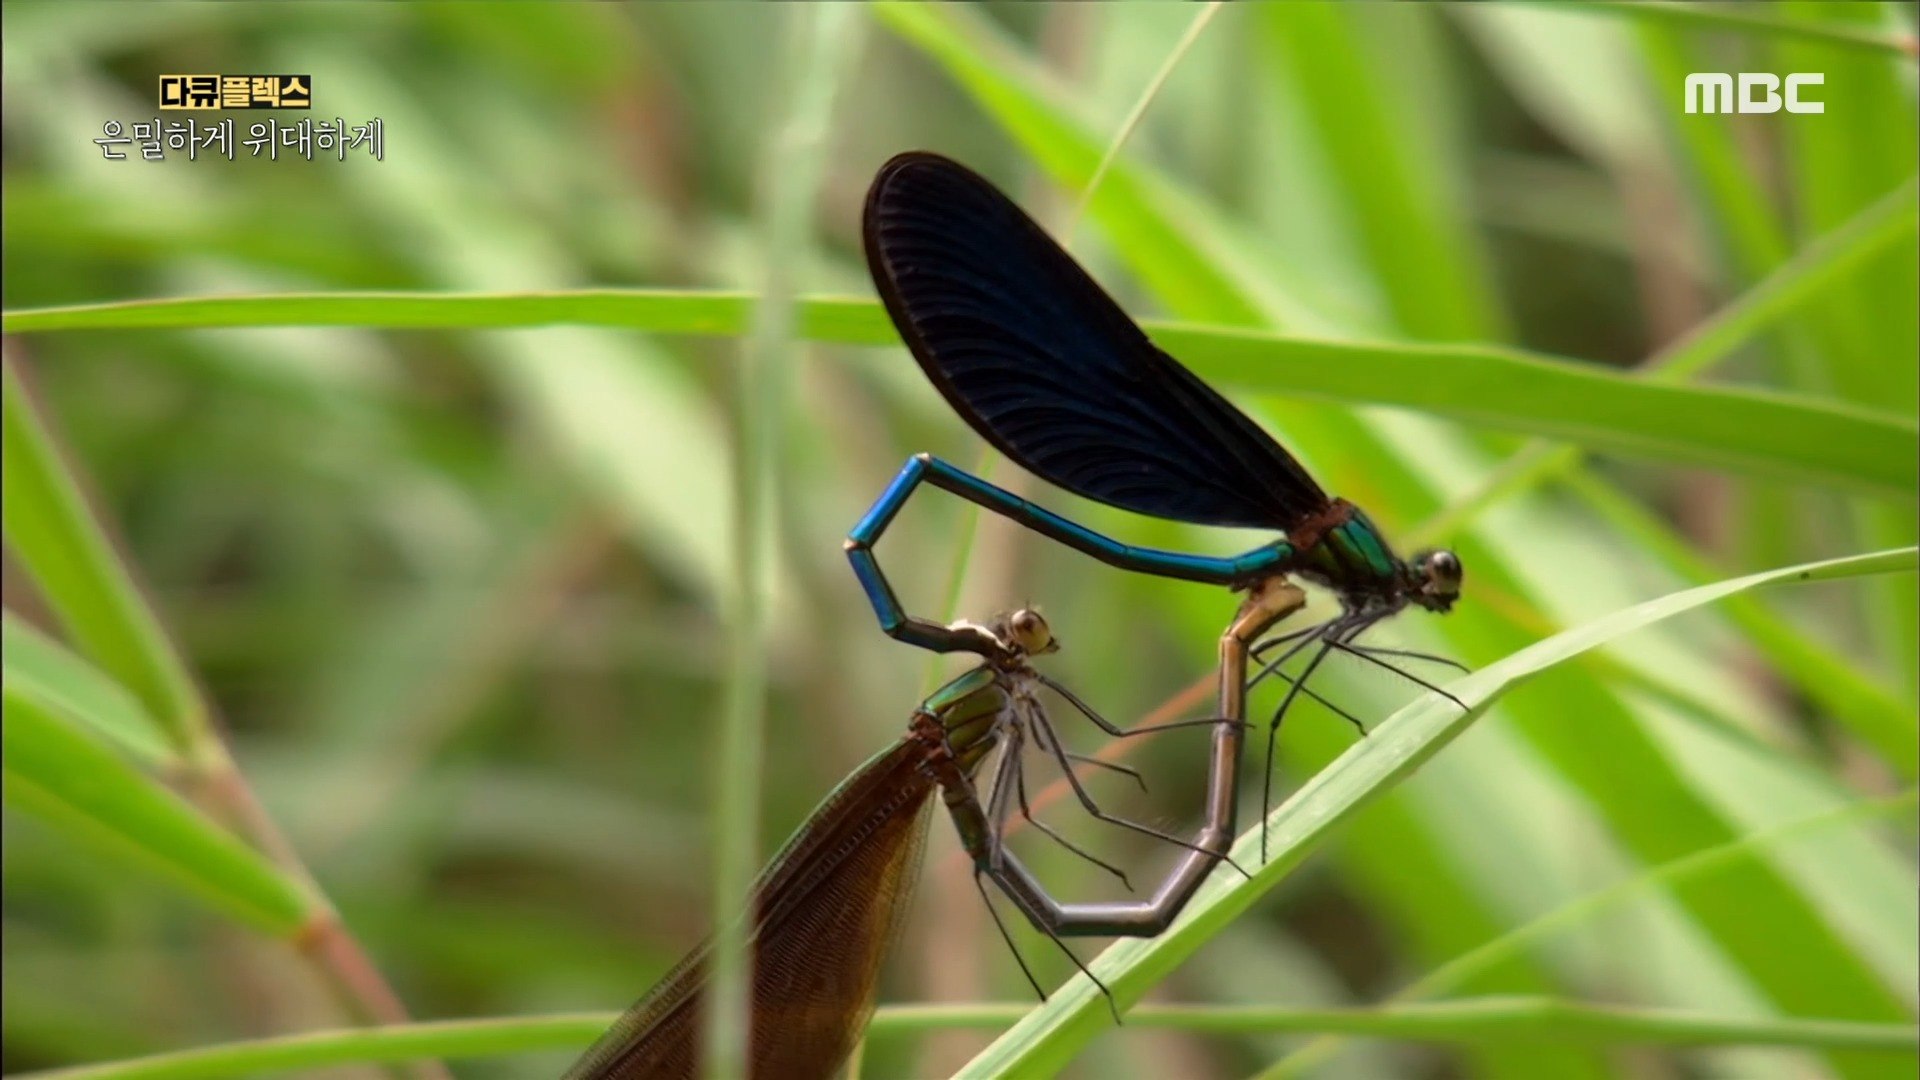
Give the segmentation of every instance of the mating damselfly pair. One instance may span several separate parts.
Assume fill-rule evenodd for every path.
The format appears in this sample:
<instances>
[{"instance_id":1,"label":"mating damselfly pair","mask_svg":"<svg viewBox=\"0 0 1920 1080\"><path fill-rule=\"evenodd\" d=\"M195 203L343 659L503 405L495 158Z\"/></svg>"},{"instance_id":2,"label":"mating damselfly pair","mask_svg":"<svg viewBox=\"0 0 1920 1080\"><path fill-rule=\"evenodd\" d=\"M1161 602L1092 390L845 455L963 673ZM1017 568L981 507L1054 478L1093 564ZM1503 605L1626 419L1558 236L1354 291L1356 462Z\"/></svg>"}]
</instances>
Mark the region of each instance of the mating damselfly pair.
<instances>
[{"instance_id":1,"label":"mating damselfly pair","mask_svg":"<svg viewBox=\"0 0 1920 1080\"><path fill-rule=\"evenodd\" d=\"M946 157L912 151L883 165L869 191L862 225L868 264L892 322L931 382L977 433L1022 468L1062 490L1135 513L1198 525L1260 528L1282 536L1234 558L1212 557L1132 546L1102 535L929 455L913 456L845 541L853 568L886 634L928 651L973 653L981 662L924 700L898 743L867 761L827 797L756 880L750 901L753 1011L746 1059L753 1077L831 1076L850 1053L873 1007L878 973L911 898L934 792L940 792L996 921L987 880L1056 944L1073 937L1155 936L1174 921L1233 840L1248 690L1272 674L1291 682L1269 721L1263 812L1271 807L1272 741L1289 708L1306 687L1326 656L1348 654L1446 694L1395 661L1446 659L1358 644L1360 634L1411 605L1444 614L1460 594L1461 560L1444 549L1400 559L1360 507L1327 495L1298 462L1254 422L1154 344L1047 233L989 182ZM1213 728L1203 823L1191 840L1109 814L1085 791L1039 691L1049 689L1112 737L1127 737L1166 727L1121 729L1032 663L1058 646L1039 613L1023 608L986 623L942 623L905 612L872 549L920 484L929 483L1123 571L1231 587L1247 594L1221 637L1215 715L1193 722ZM1030 812L1021 753L1031 745L1052 758L1090 815L1183 848L1183 859L1137 902L1060 903L1004 842L1015 815L1090 860ZM627 1012L567 1075L574 1078L689 1077L699 1072L706 951L703 945ZM1308 628L1268 633L1305 604L1291 577L1331 590L1339 613Z\"/></svg>"}]
</instances>

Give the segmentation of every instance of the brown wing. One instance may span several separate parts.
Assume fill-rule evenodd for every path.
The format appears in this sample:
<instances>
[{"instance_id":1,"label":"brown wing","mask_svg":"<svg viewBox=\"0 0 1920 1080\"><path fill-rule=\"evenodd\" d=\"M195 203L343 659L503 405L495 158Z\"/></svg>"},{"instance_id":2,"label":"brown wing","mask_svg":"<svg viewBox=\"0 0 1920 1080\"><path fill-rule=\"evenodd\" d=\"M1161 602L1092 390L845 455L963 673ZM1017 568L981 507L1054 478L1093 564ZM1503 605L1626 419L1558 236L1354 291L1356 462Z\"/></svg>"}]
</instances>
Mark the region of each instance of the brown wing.
<instances>
[{"instance_id":1,"label":"brown wing","mask_svg":"<svg viewBox=\"0 0 1920 1080\"><path fill-rule=\"evenodd\" d=\"M837 1073L865 1028L874 1006L880 968L901 930L916 885L934 785L919 769L921 746L907 738L866 763L829 795L768 865L753 887L753 1014L750 1039L751 1076L758 1080L827 1080ZM709 945L703 943L627 1011L565 1075L564 1080L693 1080L701 1074L702 998L706 983Z\"/></svg>"}]
</instances>

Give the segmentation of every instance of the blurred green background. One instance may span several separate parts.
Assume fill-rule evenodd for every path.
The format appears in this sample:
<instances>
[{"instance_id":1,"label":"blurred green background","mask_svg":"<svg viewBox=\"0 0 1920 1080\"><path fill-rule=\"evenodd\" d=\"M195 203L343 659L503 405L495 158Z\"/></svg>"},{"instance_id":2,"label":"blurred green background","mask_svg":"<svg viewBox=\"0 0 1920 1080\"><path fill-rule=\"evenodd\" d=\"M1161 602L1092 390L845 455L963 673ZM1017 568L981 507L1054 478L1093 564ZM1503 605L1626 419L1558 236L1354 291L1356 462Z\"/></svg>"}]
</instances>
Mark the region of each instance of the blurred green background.
<instances>
[{"instance_id":1,"label":"blurred green background","mask_svg":"<svg viewBox=\"0 0 1920 1080\"><path fill-rule=\"evenodd\" d=\"M396 332L334 327L16 335L7 352L216 711L250 785L416 1018L455 1018L624 1007L702 935L709 921L713 737L723 689L737 341L576 327ZM768 251L758 227L770 150L792 88L779 83L790 12L736 5L5 4L5 308L180 295L355 290L532 292L606 285L757 290L777 262L800 293L871 296L858 248L859 199L875 167L901 148L935 148L983 170L1064 236L1086 177L1196 14L1185 5L872 8L849 20L806 243ZM1371 341L1496 341L1604 366L1633 367L1887 197L1912 220L1915 106L1913 57L1859 41L1913 36L1913 5L1769 4L1783 30L1584 6L1243 5L1220 10L1150 104L1070 246L1138 315ZM1909 575L1784 591L1656 628L1520 691L1166 982L1160 999L1211 1004L1368 1005L1515 925L1687 854L1903 790L1913 778L1915 596ZM1522 441L1406 412L1240 394L1223 387L1394 535L1456 543L1470 570L1457 615L1403 617L1380 637L1485 664L1553 631L1699 580L1914 541L1914 505L1641 460L1571 459L1434 528L1435 515L1480 489ZM1856 821L1779 837L1677 886L1641 889L1446 992L1535 993L1724 1013L1911 1021L1920 969L1910 808L1896 828ZM761 851L769 852L841 775L896 736L939 666L878 634L838 541L911 451L982 466L982 450L901 351L793 344L786 361ZM4 1063L7 1072L341 1024L347 1018L295 952L9 805L5 816ZM1032 541L929 494L881 549L910 609L944 618L1038 603L1067 646L1047 669L1123 722L1207 673L1232 596L1126 577ZM1916 408L1915 250L1912 227L1830 276L1707 375L1912 416ZM92 142L105 122L151 120L157 73L311 72L317 117L385 121L386 160L106 162ZM1557 1042L1454 1049L1358 1042L1296 1072L1325 1077L1911 1076L1912 1057L1751 1050L1627 1051ZM1028 992L986 919L943 821L882 1002L1025 1001ZM1081 1077L1241 1076L1276 1061L1302 1041L1127 1030L1102 1037L1074 1068ZM1683 116L1680 82L1688 71L1824 71L1824 116ZM1153 794L1096 781L1115 809L1184 830L1198 805L1204 741L1169 739L1135 753ZM1001 464L993 478L1134 542L1227 553L1251 540L1125 517L1042 489ZM866 1076L944 1076L992 1036L970 1031L875 1039ZM1356 737L1337 717L1303 707L1280 743L1278 789L1290 790ZM1412 695L1390 676L1333 663L1326 691L1374 718ZM1061 807L1049 813L1075 838L1146 869L1172 858ZM6 610L58 636L44 597L10 551ZM1060 894L1109 896L1098 871L1032 847ZM462 1077L550 1075L565 1052L460 1062ZM1072 969L1030 934L1021 945L1050 986Z\"/></svg>"}]
</instances>

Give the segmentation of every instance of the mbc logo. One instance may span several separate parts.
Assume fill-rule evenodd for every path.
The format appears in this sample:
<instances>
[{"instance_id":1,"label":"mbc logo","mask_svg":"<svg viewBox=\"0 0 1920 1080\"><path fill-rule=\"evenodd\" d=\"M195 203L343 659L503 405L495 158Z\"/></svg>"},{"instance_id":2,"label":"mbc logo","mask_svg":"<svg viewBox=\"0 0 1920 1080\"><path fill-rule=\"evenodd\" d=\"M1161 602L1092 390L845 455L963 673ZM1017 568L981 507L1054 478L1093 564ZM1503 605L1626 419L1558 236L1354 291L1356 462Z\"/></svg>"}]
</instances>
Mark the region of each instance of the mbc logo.
<instances>
[{"instance_id":1,"label":"mbc logo","mask_svg":"<svg viewBox=\"0 0 1920 1080\"><path fill-rule=\"evenodd\" d=\"M1824 85L1824 73L1792 73L1785 76L1783 96L1781 78L1771 73L1742 72L1735 75L1724 73L1692 73L1685 77L1685 113L1776 113L1784 107L1789 113L1814 114L1824 113L1824 102L1804 98L1803 88Z\"/></svg>"}]
</instances>

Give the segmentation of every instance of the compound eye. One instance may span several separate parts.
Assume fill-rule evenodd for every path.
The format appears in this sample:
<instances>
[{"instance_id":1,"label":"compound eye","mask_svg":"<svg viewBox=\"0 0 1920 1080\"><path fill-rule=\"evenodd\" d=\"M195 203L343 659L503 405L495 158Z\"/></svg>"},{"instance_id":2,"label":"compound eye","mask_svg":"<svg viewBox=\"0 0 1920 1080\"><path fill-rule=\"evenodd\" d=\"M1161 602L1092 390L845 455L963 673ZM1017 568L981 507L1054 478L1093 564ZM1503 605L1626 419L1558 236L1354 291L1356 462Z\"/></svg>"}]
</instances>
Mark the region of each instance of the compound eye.
<instances>
[{"instance_id":1,"label":"compound eye","mask_svg":"<svg viewBox=\"0 0 1920 1080\"><path fill-rule=\"evenodd\" d=\"M1448 595L1457 595L1463 574L1462 564L1454 553L1445 549L1436 549L1419 553L1415 558L1414 565L1421 582L1421 590L1429 596Z\"/></svg>"},{"instance_id":2,"label":"compound eye","mask_svg":"<svg viewBox=\"0 0 1920 1080\"><path fill-rule=\"evenodd\" d=\"M1051 632L1045 620L1038 613L1031 610L1019 610L1010 619L1010 625L1018 644L1031 655L1045 650L1052 642Z\"/></svg>"}]
</instances>

